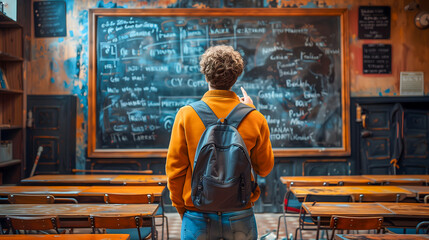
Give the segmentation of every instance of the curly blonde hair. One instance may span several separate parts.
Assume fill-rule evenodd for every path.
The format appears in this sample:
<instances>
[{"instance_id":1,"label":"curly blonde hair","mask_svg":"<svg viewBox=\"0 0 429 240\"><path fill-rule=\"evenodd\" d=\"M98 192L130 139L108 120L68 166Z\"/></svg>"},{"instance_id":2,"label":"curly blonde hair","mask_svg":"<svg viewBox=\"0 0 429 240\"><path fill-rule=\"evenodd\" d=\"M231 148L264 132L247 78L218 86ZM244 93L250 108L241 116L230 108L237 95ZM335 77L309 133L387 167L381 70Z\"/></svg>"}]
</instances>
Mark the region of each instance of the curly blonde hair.
<instances>
[{"instance_id":1,"label":"curly blonde hair","mask_svg":"<svg viewBox=\"0 0 429 240\"><path fill-rule=\"evenodd\" d=\"M209 47L201 57L200 64L200 70L205 76L210 86L213 88L221 90L229 90L235 83L243 71L244 67L244 63L240 53L236 51L230 46L222 45Z\"/></svg>"}]
</instances>

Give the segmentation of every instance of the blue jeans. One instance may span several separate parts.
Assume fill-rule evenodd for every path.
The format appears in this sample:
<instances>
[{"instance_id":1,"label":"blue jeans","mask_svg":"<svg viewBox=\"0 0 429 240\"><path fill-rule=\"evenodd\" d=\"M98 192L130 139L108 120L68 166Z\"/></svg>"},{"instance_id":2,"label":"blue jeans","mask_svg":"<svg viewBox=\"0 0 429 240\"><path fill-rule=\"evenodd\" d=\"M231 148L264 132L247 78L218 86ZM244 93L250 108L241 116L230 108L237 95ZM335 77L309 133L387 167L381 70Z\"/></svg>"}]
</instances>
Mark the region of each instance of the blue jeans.
<instances>
[{"instance_id":1,"label":"blue jeans","mask_svg":"<svg viewBox=\"0 0 429 240\"><path fill-rule=\"evenodd\" d=\"M244 210L231 212L217 213L205 213L186 210L182 221L181 236L181 240L201 240L205 239L210 240L217 240L221 239L228 240L257 240L258 233L257 232L257 227L255 217L252 208Z\"/></svg>"}]
</instances>

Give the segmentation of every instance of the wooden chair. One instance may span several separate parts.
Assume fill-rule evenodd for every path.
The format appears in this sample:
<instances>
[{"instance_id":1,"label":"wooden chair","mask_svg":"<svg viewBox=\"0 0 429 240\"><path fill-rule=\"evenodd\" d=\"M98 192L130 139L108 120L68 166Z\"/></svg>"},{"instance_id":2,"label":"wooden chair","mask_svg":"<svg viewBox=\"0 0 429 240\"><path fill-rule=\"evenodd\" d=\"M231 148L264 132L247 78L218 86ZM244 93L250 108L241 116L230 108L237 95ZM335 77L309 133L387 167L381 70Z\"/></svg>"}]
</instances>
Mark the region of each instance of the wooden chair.
<instances>
[{"instance_id":1,"label":"wooden chair","mask_svg":"<svg viewBox=\"0 0 429 240\"><path fill-rule=\"evenodd\" d=\"M380 233L382 228L383 218L384 217L358 217L338 216L335 215L331 217L330 224L330 228L332 229L331 240L333 240L335 235L335 230L377 230L377 233Z\"/></svg>"},{"instance_id":2,"label":"wooden chair","mask_svg":"<svg viewBox=\"0 0 429 240\"><path fill-rule=\"evenodd\" d=\"M9 224L11 229L13 233L15 233L20 230L37 230L41 231L46 230L55 230L57 234L61 232L58 229L59 225L59 221L57 217L55 216L30 217L20 216L6 216L6 219Z\"/></svg>"},{"instance_id":3,"label":"wooden chair","mask_svg":"<svg viewBox=\"0 0 429 240\"><path fill-rule=\"evenodd\" d=\"M9 203L14 204L45 204L64 203L68 203L77 204L78 202L76 199L72 198L56 198L52 195L46 194L9 194L8 197ZM70 228L68 232L73 233L74 228Z\"/></svg>"},{"instance_id":4,"label":"wooden chair","mask_svg":"<svg viewBox=\"0 0 429 240\"><path fill-rule=\"evenodd\" d=\"M320 230L326 230L326 234L328 235L328 232L329 228L323 228L319 226L316 225L311 218L307 217L306 218L306 213L303 209L300 212L299 221L298 219L299 226L295 231L295 240L297 239L298 229L300 232L300 236L302 240L302 231L304 230L308 230L317 231L316 235L316 239L318 239ZM315 202L313 203L320 202L352 202L354 201L353 196L349 195L326 195L308 194L305 199L304 202Z\"/></svg>"},{"instance_id":5,"label":"wooden chair","mask_svg":"<svg viewBox=\"0 0 429 240\"><path fill-rule=\"evenodd\" d=\"M105 203L116 204L149 204L153 203L154 199L154 198L152 194L105 194L104 199ZM162 218L162 220L161 224L157 225L155 223L155 226L161 226L162 228L161 239L164 239L164 223L166 226L167 236L167 240L169 237L168 222L168 218L164 214L164 210L163 205L161 202L160 207L161 209L159 213L157 212L154 217L157 218Z\"/></svg>"},{"instance_id":6,"label":"wooden chair","mask_svg":"<svg viewBox=\"0 0 429 240\"><path fill-rule=\"evenodd\" d=\"M141 216L135 215L124 216L120 215L115 215L107 216L105 215L101 216L91 215L90 218L92 230L95 235L97 229L101 228L106 229L131 229L135 228L137 231L139 240L151 238L151 231L147 232L142 239L142 233L140 228L143 226L143 220ZM117 233L119 232L114 232Z\"/></svg>"},{"instance_id":7,"label":"wooden chair","mask_svg":"<svg viewBox=\"0 0 429 240\"><path fill-rule=\"evenodd\" d=\"M43 204L64 203L78 203L76 199L72 198L56 198L52 195L46 194L10 194L9 193L8 198L9 203L14 204Z\"/></svg>"},{"instance_id":8,"label":"wooden chair","mask_svg":"<svg viewBox=\"0 0 429 240\"><path fill-rule=\"evenodd\" d=\"M428 203L429 197L429 195L426 195L424 198L424 203Z\"/></svg>"}]
</instances>

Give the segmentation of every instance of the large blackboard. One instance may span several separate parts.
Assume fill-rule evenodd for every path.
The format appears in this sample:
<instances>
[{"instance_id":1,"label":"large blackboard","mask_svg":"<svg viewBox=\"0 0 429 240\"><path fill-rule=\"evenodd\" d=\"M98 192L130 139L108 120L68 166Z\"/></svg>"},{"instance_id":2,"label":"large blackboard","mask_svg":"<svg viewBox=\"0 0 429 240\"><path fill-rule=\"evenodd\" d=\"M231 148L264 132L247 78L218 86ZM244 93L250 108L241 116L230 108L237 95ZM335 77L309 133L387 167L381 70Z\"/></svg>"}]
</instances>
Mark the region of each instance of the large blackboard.
<instances>
[{"instance_id":1,"label":"large blackboard","mask_svg":"<svg viewBox=\"0 0 429 240\"><path fill-rule=\"evenodd\" d=\"M258 110L266 117L270 128L272 145L277 156L308 155L348 155L348 113L346 109L348 102L347 63L343 57L346 50L344 31L345 10L321 9L314 10L254 9L159 9L143 10L121 9L92 9L90 13L90 56L89 157L117 157L164 156L168 147L172 124L179 108L199 99L207 90L207 85L199 69L199 57L209 46L222 44L231 45L243 55L247 67L232 90L241 95L239 87L243 86L254 100Z\"/></svg>"}]
</instances>

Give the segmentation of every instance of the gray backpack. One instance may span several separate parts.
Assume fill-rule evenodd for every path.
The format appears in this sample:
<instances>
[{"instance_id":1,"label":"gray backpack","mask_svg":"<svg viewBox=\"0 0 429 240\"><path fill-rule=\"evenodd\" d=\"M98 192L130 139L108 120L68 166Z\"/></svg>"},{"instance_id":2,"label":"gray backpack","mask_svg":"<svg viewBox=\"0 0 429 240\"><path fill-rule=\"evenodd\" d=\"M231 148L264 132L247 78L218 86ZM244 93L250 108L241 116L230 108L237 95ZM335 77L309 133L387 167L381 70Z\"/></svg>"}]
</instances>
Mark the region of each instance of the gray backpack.
<instances>
[{"instance_id":1,"label":"gray backpack","mask_svg":"<svg viewBox=\"0 0 429 240\"><path fill-rule=\"evenodd\" d=\"M195 207L201 210L211 212L222 212L242 210L248 203L252 192L256 187L256 183L251 180L252 172L252 167L250 158L245 144L237 129L243 118L249 113L255 109L241 103L236 106L222 122L216 116L208 105L202 101L198 101L189 105L196 111L206 128L199 141L194 160L194 165L192 177L192 191L191 196Z\"/></svg>"}]
</instances>

